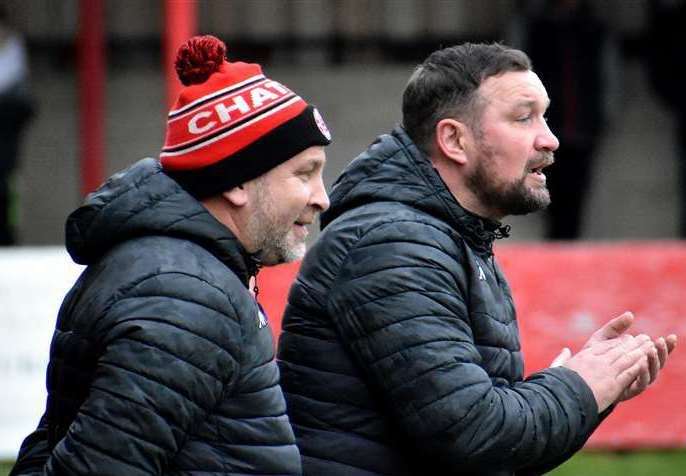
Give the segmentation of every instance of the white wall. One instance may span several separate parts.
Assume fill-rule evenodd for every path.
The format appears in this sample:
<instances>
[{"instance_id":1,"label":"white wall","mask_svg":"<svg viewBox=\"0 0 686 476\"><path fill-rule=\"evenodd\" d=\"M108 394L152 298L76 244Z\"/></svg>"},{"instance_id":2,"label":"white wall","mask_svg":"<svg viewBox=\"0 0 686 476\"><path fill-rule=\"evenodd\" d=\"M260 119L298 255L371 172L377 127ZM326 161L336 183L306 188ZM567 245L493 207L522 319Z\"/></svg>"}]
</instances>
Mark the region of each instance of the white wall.
<instances>
[{"instance_id":1,"label":"white wall","mask_svg":"<svg viewBox=\"0 0 686 476\"><path fill-rule=\"evenodd\" d=\"M0 249L0 459L15 459L20 443L35 427L45 407L45 374L50 343L57 313L63 297L83 268L72 262L62 247L21 248Z\"/></svg>"}]
</instances>

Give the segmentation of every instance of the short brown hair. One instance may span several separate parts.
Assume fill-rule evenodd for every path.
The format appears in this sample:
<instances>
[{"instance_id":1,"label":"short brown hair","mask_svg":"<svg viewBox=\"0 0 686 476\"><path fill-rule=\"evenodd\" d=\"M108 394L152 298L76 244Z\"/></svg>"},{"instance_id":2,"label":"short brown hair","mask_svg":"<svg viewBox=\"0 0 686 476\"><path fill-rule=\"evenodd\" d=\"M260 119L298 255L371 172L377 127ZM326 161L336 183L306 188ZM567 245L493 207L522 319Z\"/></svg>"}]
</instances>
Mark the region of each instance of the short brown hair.
<instances>
[{"instance_id":1,"label":"short brown hair","mask_svg":"<svg viewBox=\"0 0 686 476\"><path fill-rule=\"evenodd\" d=\"M497 43L491 44L465 43L435 51L420 65L414 70L403 93L402 112L402 123L408 134L419 148L426 153L433 137L436 125L442 118L453 117L472 123L476 118L478 99L476 92L482 82L489 77L512 71L526 71L531 69L531 61L524 52Z\"/></svg>"}]
</instances>

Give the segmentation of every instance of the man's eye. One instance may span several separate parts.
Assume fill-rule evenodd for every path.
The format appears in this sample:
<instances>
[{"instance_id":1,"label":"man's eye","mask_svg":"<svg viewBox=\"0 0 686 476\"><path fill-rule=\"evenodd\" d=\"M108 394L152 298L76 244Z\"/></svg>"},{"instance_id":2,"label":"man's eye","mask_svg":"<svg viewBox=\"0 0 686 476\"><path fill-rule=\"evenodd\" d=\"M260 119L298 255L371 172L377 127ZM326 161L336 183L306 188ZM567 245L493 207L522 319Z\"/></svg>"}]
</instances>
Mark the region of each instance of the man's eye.
<instances>
[{"instance_id":1,"label":"man's eye","mask_svg":"<svg viewBox=\"0 0 686 476\"><path fill-rule=\"evenodd\" d=\"M526 115L528 116L524 116L517 119L518 122L527 122L531 120L531 115Z\"/></svg>"}]
</instances>

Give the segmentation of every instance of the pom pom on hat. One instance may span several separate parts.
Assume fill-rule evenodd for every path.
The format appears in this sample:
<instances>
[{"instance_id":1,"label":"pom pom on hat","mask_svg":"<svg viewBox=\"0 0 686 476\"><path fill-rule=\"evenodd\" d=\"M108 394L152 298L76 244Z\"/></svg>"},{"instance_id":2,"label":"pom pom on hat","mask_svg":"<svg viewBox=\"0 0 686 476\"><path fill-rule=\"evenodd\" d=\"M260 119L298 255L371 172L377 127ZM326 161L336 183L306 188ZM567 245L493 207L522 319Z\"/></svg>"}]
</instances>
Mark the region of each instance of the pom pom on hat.
<instances>
[{"instance_id":1,"label":"pom pom on hat","mask_svg":"<svg viewBox=\"0 0 686 476\"><path fill-rule=\"evenodd\" d=\"M224 43L216 37L208 35L193 38L182 45L178 51L175 63L175 69L182 84L186 86L205 82L210 75L219 70L220 65L224 62L226 54L226 47Z\"/></svg>"},{"instance_id":2,"label":"pom pom on hat","mask_svg":"<svg viewBox=\"0 0 686 476\"><path fill-rule=\"evenodd\" d=\"M177 73L184 87L168 116L166 139L160 157L163 170L196 198L201 199L223 192L263 174L311 146L330 144L331 137L327 127L317 110L284 85L265 77L259 64L226 61L226 45L215 37L207 35L192 37L179 48L175 64Z\"/></svg>"}]
</instances>

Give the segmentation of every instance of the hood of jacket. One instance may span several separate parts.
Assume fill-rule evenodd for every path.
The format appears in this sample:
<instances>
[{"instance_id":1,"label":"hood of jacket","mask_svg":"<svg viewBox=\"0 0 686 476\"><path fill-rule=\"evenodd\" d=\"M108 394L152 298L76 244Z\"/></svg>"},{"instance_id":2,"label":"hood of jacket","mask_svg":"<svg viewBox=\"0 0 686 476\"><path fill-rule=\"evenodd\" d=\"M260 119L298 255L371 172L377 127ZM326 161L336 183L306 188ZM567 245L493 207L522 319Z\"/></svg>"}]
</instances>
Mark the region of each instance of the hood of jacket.
<instances>
[{"instance_id":1,"label":"hood of jacket","mask_svg":"<svg viewBox=\"0 0 686 476\"><path fill-rule=\"evenodd\" d=\"M321 217L322 228L347 211L369 203L384 201L391 202L399 202L420 210L447 223L461 235L475 249L486 252L492 252L492 244L495 239L509 236L509 227L496 221L478 216L466 210L459 204L429 160L418 148L400 125L389 134L381 135L372 145L349 164L333 186L330 196L331 206Z\"/></svg>"},{"instance_id":2,"label":"hood of jacket","mask_svg":"<svg viewBox=\"0 0 686 476\"><path fill-rule=\"evenodd\" d=\"M147 157L109 178L99 189L87 196L83 204L68 217L65 229L67 250L76 263L87 265L93 263L119 243L144 236L166 236L192 241L206 249L229 267L246 283L257 267L257 261L248 254L230 230L214 218L203 205L185 191L163 172L158 161Z\"/></svg>"}]
</instances>

